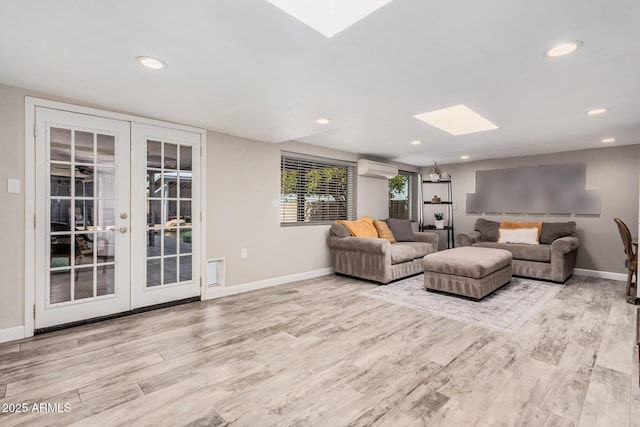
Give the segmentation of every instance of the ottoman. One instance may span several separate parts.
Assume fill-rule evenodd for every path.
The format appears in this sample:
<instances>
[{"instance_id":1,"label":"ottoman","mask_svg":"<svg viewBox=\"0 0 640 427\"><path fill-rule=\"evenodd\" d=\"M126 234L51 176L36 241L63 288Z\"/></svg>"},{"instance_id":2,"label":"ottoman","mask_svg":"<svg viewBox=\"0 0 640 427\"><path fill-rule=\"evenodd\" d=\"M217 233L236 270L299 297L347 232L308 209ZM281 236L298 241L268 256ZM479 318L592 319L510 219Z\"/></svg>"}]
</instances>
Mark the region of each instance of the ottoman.
<instances>
[{"instance_id":1,"label":"ottoman","mask_svg":"<svg viewBox=\"0 0 640 427\"><path fill-rule=\"evenodd\" d=\"M427 291L440 291L463 296L478 300L511 281L512 273L511 265L512 259L512 253L506 250L466 246L442 251L426 255L423 259L424 272L424 285Z\"/></svg>"}]
</instances>

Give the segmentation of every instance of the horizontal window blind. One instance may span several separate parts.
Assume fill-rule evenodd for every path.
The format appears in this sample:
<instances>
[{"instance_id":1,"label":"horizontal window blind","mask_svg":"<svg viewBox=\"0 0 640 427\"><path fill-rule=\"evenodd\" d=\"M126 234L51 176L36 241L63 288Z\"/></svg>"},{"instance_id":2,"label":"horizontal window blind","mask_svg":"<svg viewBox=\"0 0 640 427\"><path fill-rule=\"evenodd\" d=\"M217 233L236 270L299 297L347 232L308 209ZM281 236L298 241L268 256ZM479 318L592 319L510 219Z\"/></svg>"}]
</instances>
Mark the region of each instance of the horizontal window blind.
<instances>
[{"instance_id":1,"label":"horizontal window blind","mask_svg":"<svg viewBox=\"0 0 640 427\"><path fill-rule=\"evenodd\" d=\"M280 225L301 225L330 223L338 220L355 219L356 211L356 167L354 162L348 162L282 151L281 157Z\"/></svg>"}]
</instances>

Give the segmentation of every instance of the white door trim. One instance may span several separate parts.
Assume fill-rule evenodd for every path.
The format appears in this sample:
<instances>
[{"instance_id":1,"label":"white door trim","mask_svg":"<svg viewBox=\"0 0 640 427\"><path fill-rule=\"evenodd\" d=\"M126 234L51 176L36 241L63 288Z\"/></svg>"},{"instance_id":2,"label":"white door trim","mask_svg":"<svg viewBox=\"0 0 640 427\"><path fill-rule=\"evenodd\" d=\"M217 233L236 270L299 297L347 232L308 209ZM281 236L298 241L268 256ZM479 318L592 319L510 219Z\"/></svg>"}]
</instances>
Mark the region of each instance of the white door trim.
<instances>
[{"instance_id":1,"label":"white door trim","mask_svg":"<svg viewBox=\"0 0 640 427\"><path fill-rule=\"evenodd\" d=\"M36 258L35 235L36 194L35 169L36 165L35 148L35 117L36 107L42 107L83 114L138 123L146 124L197 133L201 134L202 154L200 158L200 186L202 190L200 195L202 216L201 227L202 238L200 240L200 277L206 277L207 268L206 261L206 193L206 139L207 133L205 129L126 114L28 96L25 99L25 172L24 181L25 203L25 222L24 236L25 248L24 257L25 261L24 278L24 337L31 337L34 333L35 279ZM205 290L206 283L202 288L203 293Z\"/></svg>"}]
</instances>

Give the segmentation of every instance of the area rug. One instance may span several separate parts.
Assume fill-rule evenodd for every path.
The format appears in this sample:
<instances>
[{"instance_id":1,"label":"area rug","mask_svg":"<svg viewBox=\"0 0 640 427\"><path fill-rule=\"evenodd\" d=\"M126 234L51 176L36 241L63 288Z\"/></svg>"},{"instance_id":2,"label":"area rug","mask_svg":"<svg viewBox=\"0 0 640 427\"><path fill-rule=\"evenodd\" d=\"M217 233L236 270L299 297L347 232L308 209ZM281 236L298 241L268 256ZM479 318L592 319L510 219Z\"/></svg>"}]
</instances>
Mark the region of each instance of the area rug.
<instances>
[{"instance_id":1,"label":"area rug","mask_svg":"<svg viewBox=\"0 0 640 427\"><path fill-rule=\"evenodd\" d=\"M427 292L424 287L424 275L418 275L388 285L380 286L363 293L363 295L437 315L504 332L515 333L532 318L542 307L560 291L564 285L522 278L513 278L511 282L478 302L461 297L441 293Z\"/></svg>"}]
</instances>

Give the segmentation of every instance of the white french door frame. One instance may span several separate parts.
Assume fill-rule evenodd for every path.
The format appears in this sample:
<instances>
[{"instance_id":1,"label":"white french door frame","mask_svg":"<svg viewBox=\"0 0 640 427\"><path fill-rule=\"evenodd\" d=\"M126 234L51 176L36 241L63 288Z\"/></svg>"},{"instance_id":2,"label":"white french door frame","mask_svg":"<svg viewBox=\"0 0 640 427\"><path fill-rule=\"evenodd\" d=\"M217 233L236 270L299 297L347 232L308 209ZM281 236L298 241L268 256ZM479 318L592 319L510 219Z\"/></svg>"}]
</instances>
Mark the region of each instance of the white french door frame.
<instances>
[{"instance_id":1,"label":"white french door frame","mask_svg":"<svg viewBox=\"0 0 640 427\"><path fill-rule=\"evenodd\" d=\"M199 293L202 297L202 284L191 281L179 283L179 279L175 284L147 287L146 267L147 263L147 197L132 201L131 206L132 230L132 262L144 267L132 268L131 304L133 309L194 296ZM133 188L143 188L147 179L147 141L156 141L173 145L178 144L183 147L191 147L193 152L199 153L200 145L200 135L196 133L183 131L165 127L149 126L145 124L133 123L131 128L132 142L132 163L139 165L138 169L133 168L130 177ZM196 196L202 193L200 180L196 179L200 173L200 164L194 162L190 171L193 175L192 191L195 196L188 199L197 217L192 217L192 230L195 242L199 242L203 236L200 232L200 222L197 216L201 211L200 198ZM196 266L201 264L200 259L203 255L195 251L190 255ZM182 174L181 167L176 167L175 174ZM173 172L162 169L161 175L167 172ZM161 228L158 233L165 234ZM202 277L199 273L194 275ZM180 205L183 203L174 201Z\"/></svg>"},{"instance_id":2,"label":"white french door frame","mask_svg":"<svg viewBox=\"0 0 640 427\"><path fill-rule=\"evenodd\" d=\"M206 130L198 128L104 110L27 96L25 100L25 173L24 177L25 219L24 239L25 245L24 286L24 338L34 336L35 325L36 265L36 199L43 196L36 193L36 108L40 107L130 122L132 126L136 123L167 128L200 134L201 148L199 159L200 173L199 187L200 191L200 213L199 218L201 235L199 247L200 255L199 265L193 267L199 269L200 282L200 296L205 299L207 287L206 280L201 279L207 277L206 250L206 146Z\"/></svg>"},{"instance_id":3,"label":"white french door frame","mask_svg":"<svg viewBox=\"0 0 640 427\"><path fill-rule=\"evenodd\" d=\"M36 300L36 328L44 327L126 311L130 309L130 233L120 233L115 230L119 227L130 228L129 218L116 218L116 212L129 212L131 183L129 179L130 169L130 122L67 112L59 110L37 107L36 112L36 165L36 225L35 229L36 259ZM69 194L54 193L51 183L54 166L65 167L67 161L60 158L49 160L49 154L53 147L50 143L54 128L69 129L69 143L70 183L75 182L70 171L86 166L74 166L92 164L98 179L100 169L112 176L113 194L100 196L97 191L90 191L89 208L90 227L86 227L84 220L87 213L83 208L83 220L79 229L75 221L78 203L84 205L87 201L87 194L81 191L79 195L76 186L71 184ZM49 273L50 265L49 251L55 231L49 227L53 220L52 200L56 199L70 202L68 222L70 235L65 234L69 240L69 278L73 279L69 285L69 299L54 300L50 286L54 281L54 270ZM93 292L78 299L76 290L83 287L79 275L77 253L73 256L72 243L77 236L78 229L94 243L107 238L113 248L113 265L113 289L105 288L103 296L99 294L96 284L100 269L95 267L100 260L94 257L95 245L91 253L89 265L94 266L83 272L85 291L87 284L92 284ZM113 139L113 167L105 166L94 152L97 144L95 135L111 135ZM72 146L74 139L78 144L78 137L72 138L71 129L76 133L80 131L89 132L92 144L91 157L77 159L78 150ZM110 215L103 211L106 207L103 203L114 206ZM92 187L94 182L94 172L90 172ZM93 271L92 278L85 277Z\"/></svg>"}]
</instances>

